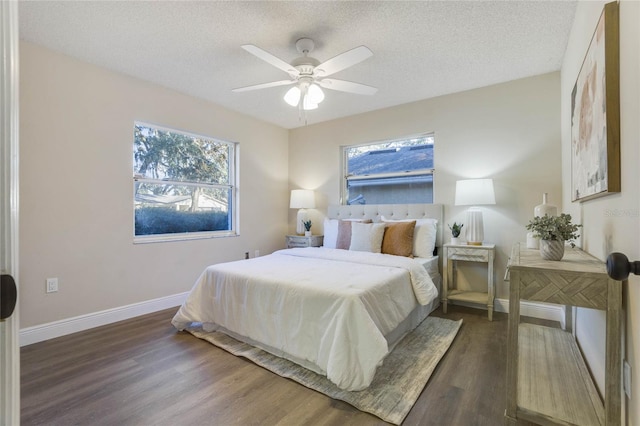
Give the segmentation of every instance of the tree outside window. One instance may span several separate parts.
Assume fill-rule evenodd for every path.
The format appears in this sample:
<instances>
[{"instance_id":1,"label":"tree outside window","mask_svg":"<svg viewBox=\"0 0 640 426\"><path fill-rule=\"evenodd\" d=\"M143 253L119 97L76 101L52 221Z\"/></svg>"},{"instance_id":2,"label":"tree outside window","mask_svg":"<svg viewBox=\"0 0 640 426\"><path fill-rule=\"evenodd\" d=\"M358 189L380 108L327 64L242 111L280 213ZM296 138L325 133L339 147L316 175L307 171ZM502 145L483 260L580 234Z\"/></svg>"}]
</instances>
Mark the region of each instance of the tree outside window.
<instances>
[{"instance_id":1,"label":"tree outside window","mask_svg":"<svg viewBox=\"0 0 640 426\"><path fill-rule=\"evenodd\" d=\"M134 153L133 157L135 224L135 237L166 235L183 237L187 234L193 236L233 235L235 227L234 221L235 181L235 160L236 144L208 137L200 136L140 123L134 123Z\"/></svg>"}]
</instances>

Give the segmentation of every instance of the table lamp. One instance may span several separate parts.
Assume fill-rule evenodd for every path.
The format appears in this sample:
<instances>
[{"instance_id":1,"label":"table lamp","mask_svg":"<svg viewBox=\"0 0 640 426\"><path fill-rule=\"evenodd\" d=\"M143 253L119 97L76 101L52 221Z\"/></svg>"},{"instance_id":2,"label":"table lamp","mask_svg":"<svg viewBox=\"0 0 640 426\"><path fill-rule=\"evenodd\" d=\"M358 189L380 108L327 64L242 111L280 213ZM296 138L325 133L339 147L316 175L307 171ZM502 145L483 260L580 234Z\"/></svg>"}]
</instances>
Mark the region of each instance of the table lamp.
<instances>
[{"instance_id":1,"label":"table lamp","mask_svg":"<svg viewBox=\"0 0 640 426\"><path fill-rule=\"evenodd\" d=\"M470 179L466 180L460 180L456 182L455 205L466 205L471 206L467 212L466 235L467 245L481 245L484 239L483 220L482 211L476 206L483 205L490 205L495 204L495 195L492 179Z\"/></svg>"},{"instance_id":2,"label":"table lamp","mask_svg":"<svg viewBox=\"0 0 640 426\"><path fill-rule=\"evenodd\" d=\"M307 213L305 209L315 208L315 196L314 191L310 190L299 189L297 190L292 190L290 200L290 208L295 208L299 209L297 215L296 233L303 236L305 230L302 222L307 220Z\"/></svg>"}]
</instances>

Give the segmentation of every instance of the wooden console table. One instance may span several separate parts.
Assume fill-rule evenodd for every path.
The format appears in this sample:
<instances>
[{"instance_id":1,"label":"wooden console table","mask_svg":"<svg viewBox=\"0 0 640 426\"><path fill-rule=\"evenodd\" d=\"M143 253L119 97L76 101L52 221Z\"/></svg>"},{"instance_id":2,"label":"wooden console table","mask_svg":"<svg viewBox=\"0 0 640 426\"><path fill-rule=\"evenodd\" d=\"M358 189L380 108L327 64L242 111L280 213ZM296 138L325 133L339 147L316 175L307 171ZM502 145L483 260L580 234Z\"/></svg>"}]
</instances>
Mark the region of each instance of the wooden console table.
<instances>
[{"instance_id":1,"label":"wooden console table","mask_svg":"<svg viewBox=\"0 0 640 426\"><path fill-rule=\"evenodd\" d=\"M545 425L621 425L621 361L622 282L611 279L607 276L605 263L577 248L566 248L562 261L546 261L541 258L538 250L526 249L524 244L516 244L513 248L508 267L510 278L510 295L508 329L506 424L515 424L521 419ZM606 343L605 400L603 404L572 334L559 329L529 324L520 324L520 300L528 300L597 309L606 311Z\"/></svg>"}]
</instances>

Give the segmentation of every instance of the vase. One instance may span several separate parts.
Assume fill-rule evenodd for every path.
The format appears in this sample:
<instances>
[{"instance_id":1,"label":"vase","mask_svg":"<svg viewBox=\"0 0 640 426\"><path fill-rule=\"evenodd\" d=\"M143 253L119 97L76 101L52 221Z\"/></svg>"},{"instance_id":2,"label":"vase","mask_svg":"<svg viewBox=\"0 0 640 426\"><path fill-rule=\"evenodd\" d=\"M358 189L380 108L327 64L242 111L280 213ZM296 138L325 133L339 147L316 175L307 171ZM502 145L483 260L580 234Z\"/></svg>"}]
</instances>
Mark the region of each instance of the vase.
<instances>
[{"instance_id":1,"label":"vase","mask_svg":"<svg viewBox=\"0 0 640 426\"><path fill-rule=\"evenodd\" d=\"M550 216L557 216L557 207L553 205L548 203L548 193L543 193L543 203L534 207L534 217L538 216L539 217L544 217L546 214Z\"/></svg>"},{"instance_id":2,"label":"vase","mask_svg":"<svg viewBox=\"0 0 640 426\"><path fill-rule=\"evenodd\" d=\"M530 249L539 249L539 238L535 237L533 232L528 232L526 238L526 247Z\"/></svg>"},{"instance_id":3,"label":"vase","mask_svg":"<svg viewBox=\"0 0 640 426\"><path fill-rule=\"evenodd\" d=\"M310 231L305 231L304 235L306 236L304 237L308 237L312 236L312 232Z\"/></svg>"},{"instance_id":4,"label":"vase","mask_svg":"<svg viewBox=\"0 0 640 426\"><path fill-rule=\"evenodd\" d=\"M459 244L459 238L457 237L452 237L451 240L451 244L455 245Z\"/></svg>"},{"instance_id":5,"label":"vase","mask_svg":"<svg viewBox=\"0 0 640 426\"><path fill-rule=\"evenodd\" d=\"M564 254L565 245L563 240L539 240L540 250L540 254L543 259L547 260L556 261L560 261Z\"/></svg>"}]
</instances>

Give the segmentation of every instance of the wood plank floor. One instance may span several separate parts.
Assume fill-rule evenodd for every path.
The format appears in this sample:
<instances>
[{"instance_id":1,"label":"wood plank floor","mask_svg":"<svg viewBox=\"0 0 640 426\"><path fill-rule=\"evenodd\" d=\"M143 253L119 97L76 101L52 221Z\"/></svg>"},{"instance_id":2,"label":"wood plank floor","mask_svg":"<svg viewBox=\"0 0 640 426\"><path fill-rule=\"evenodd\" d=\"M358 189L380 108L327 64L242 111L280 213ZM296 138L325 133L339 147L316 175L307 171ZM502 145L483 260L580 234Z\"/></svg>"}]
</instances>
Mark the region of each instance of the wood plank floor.
<instances>
[{"instance_id":1,"label":"wood plank floor","mask_svg":"<svg viewBox=\"0 0 640 426\"><path fill-rule=\"evenodd\" d=\"M186 333L176 331L169 322L177 309L170 309L125 321L23 347L21 351L21 421L23 425L360 425L387 424L379 419L272 373ZM446 316L439 309L432 315L453 319L463 319L463 326L448 352L438 366L414 407L405 420L404 425L502 425L506 397L505 390L507 315L495 312L493 323L486 320L486 311L454 306Z\"/></svg>"}]
</instances>

